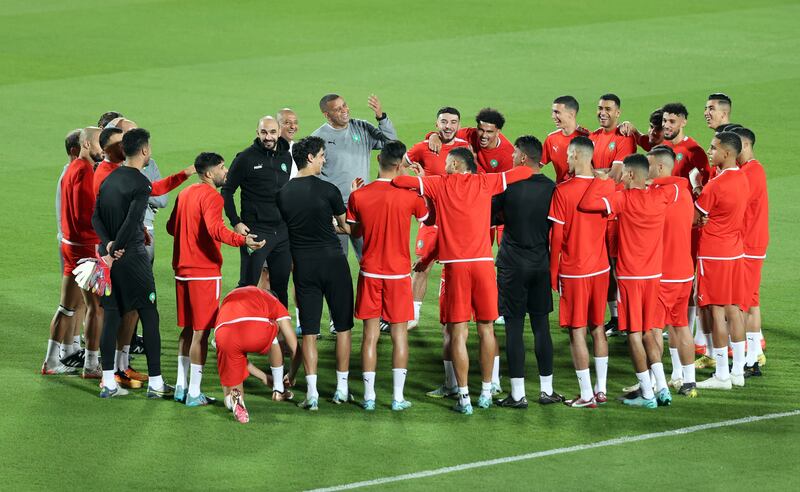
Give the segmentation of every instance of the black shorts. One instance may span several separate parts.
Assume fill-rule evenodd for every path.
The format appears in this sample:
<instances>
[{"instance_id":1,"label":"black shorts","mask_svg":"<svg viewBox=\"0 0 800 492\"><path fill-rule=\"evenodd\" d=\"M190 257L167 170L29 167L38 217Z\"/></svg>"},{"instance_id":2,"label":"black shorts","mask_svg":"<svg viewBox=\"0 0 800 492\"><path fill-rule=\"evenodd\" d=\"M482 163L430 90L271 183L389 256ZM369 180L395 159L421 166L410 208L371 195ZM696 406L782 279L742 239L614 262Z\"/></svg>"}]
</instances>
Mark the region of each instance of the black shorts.
<instances>
[{"instance_id":1,"label":"black shorts","mask_svg":"<svg viewBox=\"0 0 800 492\"><path fill-rule=\"evenodd\" d=\"M122 314L135 310L151 307L157 307L156 291L152 267L149 256L142 250L141 254L137 253L126 252L119 260L114 261L111 268L112 291L110 296L101 297L102 306L106 309L117 309Z\"/></svg>"},{"instance_id":2,"label":"black shorts","mask_svg":"<svg viewBox=\"0 0 800 492\"><path fill-rule=\"evenodd\" d=\"M531 269L522 265L516 268L497 267L497 273L499 314L505 317L524 318L527 314L538 315L548 314L553 311L553 306L550 282L550 274L548 270Z\"/></svg>"},{"instance_id":3,"label":"black shorts","mask_svg":"<svg viewBox=\"0 0 800 492\"><path fill-rule=\"evenodd\" d=\"M315 335L320 333L320 323L323 305L323 297L327 302L335 329L339 332L350 330L354 325L353 319L354 311L354 298L351 274L347 260L342 254L334 256L310 257L306 256L294 258L294 284L296 292L300 326L303 335Z\"/></svg>"}]
</instances>

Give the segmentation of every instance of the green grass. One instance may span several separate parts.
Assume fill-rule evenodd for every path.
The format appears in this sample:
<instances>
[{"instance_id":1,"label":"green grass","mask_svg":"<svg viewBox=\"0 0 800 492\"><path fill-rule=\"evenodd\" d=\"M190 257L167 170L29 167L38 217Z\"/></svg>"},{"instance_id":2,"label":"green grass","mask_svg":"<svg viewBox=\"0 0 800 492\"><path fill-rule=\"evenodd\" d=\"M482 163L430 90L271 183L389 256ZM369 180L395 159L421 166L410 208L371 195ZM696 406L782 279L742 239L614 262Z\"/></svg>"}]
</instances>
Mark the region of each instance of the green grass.
<instances>
[{"instance_id":1,"label":"green grass","mask_svg":"<svg viewBox=\"0 0 800 492\"><path fill-rule=\"evenodd\" d=\"M647 2L617 1L569 8L558 2L299 2L283 5L266 2L57 1L5 2L0 18L0 100L2 104L0 162L4 176L0 288L0 368L5 391L0 433L4 489L102 488L225 489L299 489L326 486L798 408L796 306L798 286L796 168L798 115L793 100L800 77L799 4L795 1L674 2L657 8ZM705 146L712 137L701 116L706 94L722 90L734 99L733 120L753 128L758 136L757 154L768 169L772 240L764 270L762 298L769 359L765 377L729 394L706 392L692 402L677 397L671 408L643 412L611 403L596 411L574 411L562 406L515 411L488 410L466 419L447 410L450 402L428 400L422 395L441 380L440 341L435 297L439 268L434 269L420 329L411 333L411 362L406 394L416 406L400 415L387 410L391 390L388 342L381 343L378 381L379 409L373 414L323 403L316 416L269 400L265 387L248 386L252 423L238 426L222 408L189 409L167 402L151 402L138 395L116 401L99 401L94 384L75 378L43 378L36 373L45 349L48 322L58 301L58 277L52 192L64 161L63 136L72 128L94 124L102 111L117 109L152 131L154 155L164 175L182 169L201 150L215 150L230 159L251 141L258 117L288 105L297 111L304 136L323 123L316 102L327 91L343 93L356 117L369 118L366 96L377 92L406 144L417 142L433 125L435 109L446 104L460 108L467 124L478 109L489 104L506 113L508 137L530 132L541 138L553 129L548 107L555 96L570 92L584 104L578 122L596 128L593 107L598 96L611 90L622 97L623 117L644 126L650 110L668 101L682 100L691 112L687 132ZM787 488L797 446L798 417L792 417L393 484L391 488L463 489L476 484L514 489L561 489L584 485L665 488L699 483L710 489ZM163 228L170 207L157 216L156 278L159 290L165 377L174 382L176 342L171 242ZM553 325L556 352L555 389L567 394L578 392L565 334ZM614 396L634 379L623 343L612 340L608 391ZM334 389L332 339L320 343L320 392L328 396ZM224 286L228 291L238 278L238 252L225 249ZM354 349L351 388L361 393L359 351ZM528 350L529 396L538 393L533 354ZM211 394L220 395L212 361L203 385ZM355 328L354 348L362 338Z\"/></svg>"}]
</instances>

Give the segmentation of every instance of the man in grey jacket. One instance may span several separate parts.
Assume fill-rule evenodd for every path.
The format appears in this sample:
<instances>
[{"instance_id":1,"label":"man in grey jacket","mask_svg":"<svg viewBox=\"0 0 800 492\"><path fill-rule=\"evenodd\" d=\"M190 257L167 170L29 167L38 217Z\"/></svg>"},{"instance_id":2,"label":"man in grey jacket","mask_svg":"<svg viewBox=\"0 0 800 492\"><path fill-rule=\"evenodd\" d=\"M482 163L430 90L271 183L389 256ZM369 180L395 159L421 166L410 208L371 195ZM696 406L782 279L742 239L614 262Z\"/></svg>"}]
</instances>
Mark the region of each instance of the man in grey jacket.
<instances>
[{"instance_id":1,"label":"man in grey jacket","mask_svg":"<svg viewBox=\"0 0 800 492\"><path fill-rule=\"evenodd\" d=\"M397 134L391 121L383 111L379 99L374 95L369 96L368 103L378 122L378 128L364 120L350 119L350 110L343 98L337 94L326 94L320 101L320 110L328 121L311 134L325 140L326 160L320 178L333 184L339 189L346 206L349 198L351 184L355 178L362 178L366 184L370 182L370 163L371 151L381 149L385 142L398 139ZM351 239L357 258L361 259L363 239ZM349 254L348 236L340 234L339 239L345 254Z\"/></svg>"}]
</instances>

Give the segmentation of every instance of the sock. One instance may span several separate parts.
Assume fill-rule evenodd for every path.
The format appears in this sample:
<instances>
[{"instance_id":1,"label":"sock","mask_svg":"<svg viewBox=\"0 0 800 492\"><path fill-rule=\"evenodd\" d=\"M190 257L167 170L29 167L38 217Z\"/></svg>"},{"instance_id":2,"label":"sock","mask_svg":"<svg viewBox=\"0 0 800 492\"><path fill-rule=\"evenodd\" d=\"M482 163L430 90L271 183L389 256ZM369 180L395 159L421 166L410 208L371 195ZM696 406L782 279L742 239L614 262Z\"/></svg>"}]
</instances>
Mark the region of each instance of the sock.
<instances>
[{"instance_id":1,"label":"sock","mask_svg":"<svg viewBox=\"0 0 800 492\"><path fill-rule=\"evenodd\" d=\"M413 302L414 310L414 319L415 321L419 321L420 317L420 312L422 304L422 301L415 301Z\"/></svg>"},{"instance_id":2,"label":"sock","mask_svg":"<svg viewBox=\"0 0 800 492\"><path fill-rule=\"evenodd\" d=\"M590 371L588 368L583 370L576 370L576 375L579 383L581 398L585 401L591 400L594 396L592 389Z\"/></svg>"},{"instance_id":3,"label":"sock","mask_svg":"<svg viewBox=\"0 0 800 492\"><path fill-rule=\"evenodd\" d=\"M682 379L682 365L680 362L679 352L677 348L670 347L669 350L670 353L672 370L671 379L675 380Z\"/></svg>"},{"instance_id":4,"label":"sock","mask_svg":"<svg viewBox=\"0 0 800 492\"><path fill-rule=\"evenodd\" d=\"M150 375L148 379L148 388L156 391L160 391L164 388L164 384L162 376L160 374L156 376Z\"/></svg>"},{"instance_id":5,"label":"sock","mask_svg":"<svg viewBox=\"0 0 800 492\"><path fill-rule=\"evenodd\" d=\"M233 405L232 398L231 394L229 394L224 397L224 402L225 406L228 410L232 410L233 409Z\"/></svg>"},{"instance_id":6,"label":"sock","mask_svg":"<svg viewBox=\"0 0 800 492\"><path fill-rule=\"evenodd\" d=\"M761 342L763 339L763 333L764 332L760 331L755 333L757 333L757 342L758 340L757 349L757 356L763 354L762 345L761 347Z\"/></svg>"},{"instance_id":7,"label":"sock","mask_svg":"<svg viewBox=\"0 0 800 492\"><path fill-rule=\"evenodd\" d=\"M704 334L706 351L704 355L711 357L713 357L712 349L713 347L713 342L712 335L713 334L709 333L708 334Z\"/></svg>"},{"instance_id":8,"label":"sock","mask_svg":"<svg viewBox=\"0 0 800 492\"><path fill-rule=\"evenodd\" d=\"M123 371L127 370L130 365L130 344L126 345L123 345L122 352L121 366L120 367Z\"/></svg>"},{"instance_id":9,"label":"sock","mask_svg":"<svg viewBox=\"0 0 800 492\"><path fill-rule=\"evenodd\" d=\"M759 355L761 334L760 332L747 332L746 335L746 365L751 368L757 361L758 355Z\"/></svg>"},{"instance_id":10,"label":"sock","mask_svg":"<svg viewBox=\"0 0 800 492\"><path fill-rule=\"evenodd\" d=\"M696 306L689 306L687 310L688 318L688 325L690 332L695 333L695 341L697 332L692 330L696 329L695 328L695 322L696 318L697 310Z\"/></svg>"},{"instance_id":11,"label":"sock","mask_svg":"<svg viewBox=\"0 0 800 492\"><path fill-rule=\"evenodd\" d=\"M277 391L282 393L285 391L284 382L284 368L282 365L275 367L270 367L273 380L273 391Z\"/></svg>"},{"instance_id":12,"label":"sock","mask_svg":"<svg viewBox=\"0 0 800 492\"><path fill-rule=\"evenodd\" d=\"M500 367L500 357L495 355L493 363L492 378L491 383L498 385L500 385L500 373L499 375Z\"/></svg>"},{"instance_id":13,"label":"sock","mask_svg":"<svg viewBox=\"0 0 800 492\"><path fill-rule=\"evenodd\" d=\"M312 375L306 375L305 379L307 384L307 399L316 398L320 397L317 390L317 375L316 374Z\"/></svg>"},{"instance_id":14,"label":"sock","mask_svg":"<svg viewBox=\"0 0 800 492\"><path fill-rule=\"evenodd\" d=\"M648 371L651 383L652 383L652 388L655 389L655 385L656 381L655 375L651 367Z\"/></svg>"},{"instance_id":15,"label":"sock","mask_svg":"<svg viewBox=\"0 0 800 492\"><path fill-rule=\"evenodd\" d=\"M715 374L718 379L725 380L729 379L729 374L728 357L727 346L720 348L713 348L713 356L716 362L716 370Z\"/></svg>"},{"instance_id":16,"label":"sock","mask_svg":"<svg viewBox=\"0 0 800 492\"><path fill-rule=\"evenodd\" d=\"M199 397L200 393L201 393L200 388L202 379L202 375L203 365L195 364L190 364L190 379L188 392L189 396L194 398Z\"/></svg>"},{"instance_id":17,"label":"sock","mask_svg":"<svg viewBox=\"0 0 800 492\"><path fill-rule=\"evenodd\" d=\"M471 405L471 401L468 387L458 387L459 399L459 404L462 406L469 404Z\"/></svg>"},{"instance_id":18,"label":"sock","mask_svg":"<svg viewBox=\"0 0 800 492\"><path fill-rule=\"evenodd\" d=\"M300 326L299 313L299 308L296 307L295 310L295 318L296 322L295 324L296 328L299 328Z\"/></svg>"},{"instance_id":19,"label":"sock","mask_svg":"<svg viewBox=\"0 0 800 492\"><path fill-rule=\"evenodd\" d=\"M61 344L61 348L62 358L67 357L78 351L79 350L75 348L74 344L64 342L66 343Z\"/></svg>"},{"instance_id":20,"label":"sock","mask_svg":"<svg viewBox=\"0 0 800 492\"><path fill-rule=\"evenodd\" d=\"M606 383L607 379L608 361L608 356L604 357L595 357L594 362L595 362L596 378L595 392L600 392L607 393Z\"/></svg>"},{"instance_id":21,"label":"sock","mask_svg":"<svg viewBox=\"0 0 800 492\"><path fill-rule=\"evenodd\" d=\"M449 389L457 387L457 385L453 367L452 361L444 361L445 375L445 381L444 386Z\"/></svg>"},{"instance_id":22,"label":"sock","mask_svg":"<svg viewBox=\"0 0 800 492\"><path fill-rule=\"evenodd\" d=\"M492 381L489 382L482 382L481 389L481 396L485 398L491 398Z\"/></svg>"},{"instance_id":23,"label":"sock","mask_svg":"<svg viewBox=\"0 0 800 492\"><path fill-rule=\"evenodd\" d=\"M103 370L102 375L102 384L107 388L112 391L117 388L117 384L114 375L114 370Z\"/></svg>"},{"instance_id":24,"label":"sock","mask_svg":"<svg viewBox=\"0 0 800 492\"><path fill-rule=\"evenodd\" d=\"M184 388L184 389L188 387L188 383L190 364L190 357L181 355L179 355L178 358L177 374L176 383L176 387L180 387Z\"/></svg>"},{"instance_id":25,"label":"sock","mask_svg":"<svg viewBox=\"0 0 800 492\"><path fill-rule=\"evenodd\" d=\"M732 342L731 345L732 346L733 364L731 370L732 374L739 376L743 375L744 371L745 361L745 341L739 342Z\"/></svg>"},{"instance_id":26,"label":"sock","mask_svg":"<svg viewBox=\"0 0 800 492\"><path fill-rule=\"evenodd\" d=\"M115 362L114 366L115 370L124 371L125 368L121 366L122 352L121 350L115 350Z\"/></svg>"},{"instance_id":27,"label":"sock","mask_svg":"<svg viewBox=\"0 0 800 492\"><path fill-rule=\"evenodd\" d=\"M401 368L392 368L393 384L393 397L394 401L400 402L404 401L404 386L406 378L407 373L407 369Z\"/></svg>"},{"instance_id":28,"label":"sock","mask_svg":"<svg viewBox=\"0 0 800 492\"><path fill-rule=\"evenodd\" d=\"M73 337L73 344L76 348L76 350L80 350L81 336L79 335L77 335Z\"/></svg>"},{"instance_id":29,"label":"sock","mask_svg":"<svg viewBox=\"0 0 800 492\"><path fill-rule=\"evenodd\" d=\"M608 307L610 314L610 316L615 318L618 317L618 308L617 301L615 300L613 301L608 301Z\"/></svg>"},{"instance_id":30,"label":"sock","mask_svg":"<svg viewBox=\"0 0 800 492\"><path fill-rule=\"evenodd\" d=\"M84 368L93 368L99 366L99 350L90 351L92 350L86 350L86 355L85 359Z\"/></svg>"},{"instance_id":31,"label":"sock","mask_svg":"<svg viewBox=\"0 0 800 492\"><path fill-rule=\"evenodd\" d=\"M639 380L640 388L642 393L642 397L646 399L651 399L655 397L652 387L652 383L649 371L644 371L640 373L636 373L637 379Z\"/></svg>"},{"instance_id":32,"label":"sock","mask_svg":"<svg viewBox=\"0 0 800 492\"><path fill-rule=\"evenodd\" d=\"M540 391L545 393L550 396L553 392L553 374L546 376L539 376L540 384ZM524 393L524 386L523 388L523 395Z\"/></svg>"},{"instance_id":33,"label":"sock","mask_svg":"<svg viewBox=\"0 0 800 492\"><path fill-rule=\"evenodd\" d=\"M59 344L59 348L58 357L60 359L62 359L67 355L66 350L65 344Z\"/></svg>"},{"instance_id":34,"label":"sock","mask_svg":"<svg viewBox=\"0 0 800 492\"><path fill-rule=\"evenodd\" d=\"M511 390L511 395L512 399L518 401L525 396L524 378L510 378ZM548 377L552 379L552 376L548 376ZM542 378L540 375L540 380Z\"/></svg>"},{"instance_id":35,"label":"sock","mask_svg":"<svg viewBox=\"0 0 800 492\"><path fill-rule=\"evenodd\" d=\"M51 368L55 366L59 362L60 346L61 344L51 339L48 342L47 351L45 361L47 365Z\"/></svg>"},{"instance_id":36,"label":"sock","mask_svg":"<svg viewBox=\"0 0 800 492\"><path fill-rule=\"evenodd\" d=\"M376 396L375 394L374 387L376 372L363 372L364 390L364 401L375 400Z\"/></svg>"},{"instance_id":37,"label":"sock","mask_svg":"<svg viewBox=\"0 0 800 492\"><path fill-rule=\"evenodd\" d=\"M339 372L341 371L336 371L337 383L336 390L346 397L349 393L348 388L348 379L349 371Z\"/></svg>"},{"instance_id":38,"label":"sock","mask_svg":"<svg viewBox=\"0 0 800 492\"><path fill-rule=\"evenodd\" d=\"M695 367L693 363L686 365L682 366L683 370L683 380L684 384L689 383L695 383L696 381L695 371Z\"/></svg>"},{"instance_id":39,"label":"sock","mask_svg":"<svg viewBox=\"0 0 800 492\"><path fill-rule=\"evenodd\" d=\"M656 391L660 391L663 389L667 388L667 383L663 365L663 363L659 362L651 365L651 370L655 377L655 383Z\"/></svg>"}]
</instances>

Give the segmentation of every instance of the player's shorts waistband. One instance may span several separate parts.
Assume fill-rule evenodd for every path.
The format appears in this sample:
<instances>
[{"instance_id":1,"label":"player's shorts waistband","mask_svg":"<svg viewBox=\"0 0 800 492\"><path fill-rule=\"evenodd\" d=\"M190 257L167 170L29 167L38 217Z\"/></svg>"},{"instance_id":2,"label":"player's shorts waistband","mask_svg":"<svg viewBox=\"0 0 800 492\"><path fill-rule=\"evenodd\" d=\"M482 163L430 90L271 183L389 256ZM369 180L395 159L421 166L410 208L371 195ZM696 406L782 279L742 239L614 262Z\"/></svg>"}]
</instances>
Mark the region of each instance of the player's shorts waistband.
<instances>
[{"instance_id":1,"label":"player's shorts waistband","mask_svg":"<svg viewBox=\"0 0 800 492\"><path fill-rule=\"evenodd\" d=\"M176 276L174 277L176 280L185 281L193 281L214 280L221 280L222 276L204 277L188 277Z\"/></svg>"},{"instance_id":2,"label":"player's shorts waistband","mask_svg":"<svg viewBox=\"0 0 800 492\"><path fill-rule=\"evenodd\" d=\"M81 247L93 247L97 245L95 244L87 244L75 243L68 240L62 237L61 242L70 246Z\"/></svg>"},{"instance_id":3,"label":"player's shorts waistband","mask_svg":"<svg viewBox=\"0 0 800 492\"><path fill-rule=\"evenodd\" d=\"M479 258L461 259L443 260L439 259L439 263L443 264L452 263L476 262L490 261L493 262L495 258L491 257L483 257Z\"/></svg>"},{"instance_id":4,"label":"player's shorts waistband","mask_svg":"<svg viewBox=\"0 0 800 492\"><path fill-rule=\"evenodd\" d=\"M560 274L559 272L559 277L566 278L584 278L596 276L601 275L610 271L610 266L603 270L595 272L589 274L579 275L574 275Z\"/></svg>"},{"instance_id":5,"label":"player's shorts waistband","mask_svg":"<svg viewBox=\"0 0 800 492\"><path fill-rule=\"evenodd\" d=\"M618 281L619 280L644 280L657 279L662 277L661 273L657 274L644 276L617 276Z\"/></svg>"},{"instance_id":6,"label":"player's shorts waistband","mask_svg":"<svg viewBox=\"0 0 800 492\"><path fill-rule=\"evenodd\" d=\"M695 277L692 275L693 276L683 279L666 279L662 277L660 281L662 283L684 283L693 281Z\"/></svg>"},{"instance_id":7,"label":"player's shorts waistband","mask_svg":"<svg viewBox=\"0 0 800 492\"><path fill-rule=\"evenodd\" d=\"M360 275L370 278L385 279L389 280L398 279L402 279L410 277L410 273L408 274L389 275L369 273L370 272L360 271Z\"/></svg>"}]
</instances>

